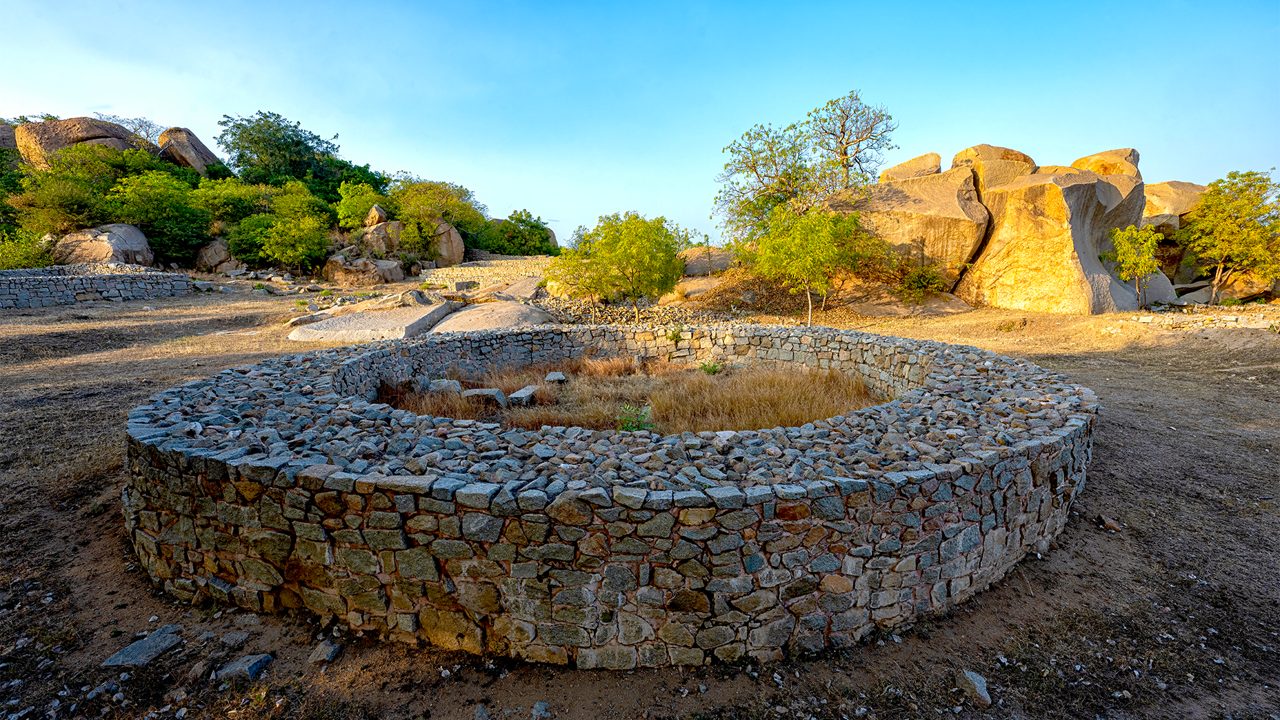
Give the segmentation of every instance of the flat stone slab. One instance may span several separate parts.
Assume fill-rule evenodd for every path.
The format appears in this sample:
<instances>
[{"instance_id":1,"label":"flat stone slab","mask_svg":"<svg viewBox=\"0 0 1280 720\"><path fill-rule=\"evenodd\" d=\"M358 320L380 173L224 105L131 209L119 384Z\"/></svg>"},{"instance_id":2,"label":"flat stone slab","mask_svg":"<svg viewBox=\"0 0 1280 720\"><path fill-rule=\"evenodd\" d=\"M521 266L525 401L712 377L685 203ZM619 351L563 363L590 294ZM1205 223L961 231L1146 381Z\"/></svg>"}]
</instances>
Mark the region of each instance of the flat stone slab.
<instances>
[{"instance_id":1,"label":"flat stone slab","mask_svg":"<svg viewBox=\"0 0 1280 720\"><path fill-rule=\"evenodd\" d=\"M516 327L554 323L555 319L548 313L536 307L512 301L498 301L469 306L443 321L432 329L432 333L503 329Z\"/></svg>"},{"instance_id":2,"label":"flat stone slab","mask_svg":"<svg viewBox=\"0 0 1280 720\"><path fill-rule=\"evenodd\" d=\"M257 680L274 658L268 654L256 654L242 657L230 662L217 671L216 676L217 681L234 680Z\"/></svg>"},{"instance_id":3,"label":"flat stone slab","mask_svg":"<svg viewBox=\"0 0 1280 720\"><path fill-rule=\"evenodd\" d=\"M143 667L182 642L179 634L182 629L180 625L172 624L160 627L144 638L134 642L112 655L102 663L102 667Z\"/></svg>"},{"instance_id":4,"label":"flat stone slab","mask_svg":"<svg viewBox=\"0 0 1280 720\"><path fill-rule=\"evenodd\" d=\"M288 336L290 340L299 341L360 343L382 340L410 338L426 332L461 306L457 302L446 301L435 305L403 307L338 316L295 328Z\"/></svg>"}]
</instances>

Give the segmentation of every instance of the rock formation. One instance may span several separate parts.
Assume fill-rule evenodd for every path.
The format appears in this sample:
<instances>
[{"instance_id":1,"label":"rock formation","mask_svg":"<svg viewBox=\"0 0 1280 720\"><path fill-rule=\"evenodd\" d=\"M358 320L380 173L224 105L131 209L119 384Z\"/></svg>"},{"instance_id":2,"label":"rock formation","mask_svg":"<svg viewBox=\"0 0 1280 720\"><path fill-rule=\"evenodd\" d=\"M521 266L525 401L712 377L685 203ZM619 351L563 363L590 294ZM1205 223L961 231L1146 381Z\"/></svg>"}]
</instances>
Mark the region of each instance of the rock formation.
<instances>
[{"instance_id":1,"label":"rock formation","mask_svg":"<svg viewBox=\"0 0 1280 720\"><path fill-rule=\"evenodd\" d=\"M431 329L431 333L502 329L522 326L546 324L556 322L551 315L538 307L514 301L499 301L471 305L445 318Z\"/></svg>"},{"instance_id":2,"label":"rock formation","mask_svg":"<svg viewBox=\"0 0 1280 720\"><path fill-rule=\"evenodd\" d=\"M11 150L17 148L15 133L15 128L5 123L0 123L0 150Z\"/></svg>"},{"instance_id":3,"label":"rock formation","mask_svg":"<svg viewBox=\"0 0 1280 720\"><path fill-rule=\"evenodd\" d=\"M965 166L972 167L975 174L977 191L979 199L983 199L987 188L1005 184L1020 176L1030 174L1036 171L1037 167L1033 159L1025 154L1009 148L982 144L962 150L953 157L952 169Z\"/></svg>"},{"instance_id":4,"label":"rock formation","mask_svg":"<svg viewBox=\"0 0 1280 720\"><path fill-rule=\"evenodd\" d=\"M115 262L149 266L154 263L154 255L145 236L139 228L125 224L110 224L66 234L53 244L53 261L58 264L94 263Z\"/></svg>"},{"instance_id":5,"label":"rock formation","mask_svg":"<svg viewBox=\"0 0 1280 720\"><path fill-rule=\"evenodd\" d=\"M204 245L198 252L195 263L195 268L200 271L222 273L231 272L244 267L242 263L231 255L226 240L219 238Z\"/></svg>"},{"instance_id":6,"label":"rock formation","mask_svg":"<svg viewBox=\"0 0 1280 720\"><path fill-rule=\"evenodd\" d=\"M684 265L683 276L706 276L718 274L723 272L733 265L735 258L732 252L724 248L705 246L686 248L678 254Z\"/></svg>"},{"instance_id":7,"label":"rock formation","mask_svg":"<svg viewBox=\"0 0 1280 720\"><path fill-rule=\"evenodd\" d=\"M1133 212L1135 194L1141 198L1141 182L1126 195L1110 181L1090 172L1052 175L1030 174L989 189L983 199L991 215L992 228L981 254L960 280L955 293L970 304L1036 311L1089 314L1137 308L1136 292L1109 273L1099 259L1113 222Z\"/></svg>"},{"instance_id":8,"label":"rock formation","mask_svg":"<svg viewBox=\"0 0 1280 720\"><path fill-rule=\"evenodd\" d=\"M344 255L336 255L329 258L322 271L322 275L325 279L343 286L366 286L403 281L405 277L400 262L392 260L373 260L365 258L349 260Z\"/></svg>"},{"instance_id":9,"label":"rock formation","mask_svg":"<svg viewBox=\"0 0 1280 720\"><path fill-rule=\"evenodd\" d=\"M159 137L161 157L175 164L193 169L202 176L207 176L209 166L221 164L221 160L188 128L174 127L164 131Z\"/></svg>"},{"instance_id":10,"label":"rock formation","mask_svg":"<svg viewBox=\"0 0 1280 720\"><path fill-rule=\"evenodd\" d=\"M941 156L936 153L927 153L889 168L881 172L878 181L883 182L901 180L940 173L941 169Z\"/></svg>"},{"instance_id":11,"label":"rock formation","mask_svg":"<svg viewBox=\"0 0 1280 720\"><path fill-rule=\"evenodd\" d=\"M52 154L68 146L84 143L104 145L119 150L132 148L137 139L130 131L114 123L87 117L77 117L68 119L22 124L15 129L16 145L25 161L34 167L42 169L49 167L49 159Z\"/></svg>"},{"instance_id":12,"label":"rock formation","mask_svg":"<svg viewBox=\"0 0 1280 720\"><path fill-rule=\"evenodd\" d=\"M1122 148L1097 153L1080 158L1074 161L1070 167L1094 173L1101 176L1116 175L1123 175L1132 176L1141 180L1141 174L1138 168L1139 156L1138 151L1132 148Z\"/></svg>"},{"instance_id":13,"label":"rock formation","mask_svg":"<svg viewBox=\"0 0 1280 720\"><path fill-rule=\"evenodd\" d=\"M880 183L871 186L865 196L845 194L834 197L829 206L838 211L857 211L864 227L883 238L902 254L923 253L926 259L937 264L952 285L982 242L990 219L988 211L979 201L975 186L975 169L968 166L959 166L945 172Z\"/></svg>"},{"instance_id":14,"label":"rock formation","mask_svg":"<svg viewBox=\"0 0 1280 720\"><path fill-rule=\"evenodd\" d=\"M435 261L438 267L449 267L464 262L465 247L461 233L449 223L439 222L436 228L434 240Z\"/></svg>"},{"instance_id":15,"label":"rock formation","mask_svg":"<svg viewBox=\"0 0 1280 720\"><path fill-rule=\"evenodd\" d=\"M403 223L399 221L388 221L374 224L366 227L360 239L360 243L366 253L381 257L396 253L399 249L401 236L403 230Z\"/></svg>"},{"instance_id":16,"label":"rock formation","mask_svg":"<svg viewBox=\"0 0 1280 720\"><path fill-rule=\"evenodd\" d=\"M389 217L387 211L378 204L372 205L363 222L364 227L372 227L388 221Z\"/></svg>"}]
</instances>

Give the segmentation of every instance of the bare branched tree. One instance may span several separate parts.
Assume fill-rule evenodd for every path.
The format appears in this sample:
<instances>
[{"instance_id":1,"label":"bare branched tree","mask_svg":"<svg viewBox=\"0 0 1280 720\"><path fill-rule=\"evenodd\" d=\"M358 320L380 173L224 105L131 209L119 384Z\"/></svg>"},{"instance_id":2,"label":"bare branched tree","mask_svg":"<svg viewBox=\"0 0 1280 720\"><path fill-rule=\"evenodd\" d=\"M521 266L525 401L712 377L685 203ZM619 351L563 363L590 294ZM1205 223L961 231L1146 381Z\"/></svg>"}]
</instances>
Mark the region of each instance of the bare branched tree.
<instances>
[{"instance_id":1,"label":"bare branched tree","mask_svg":"<svg viewBox=\"0 0 1280 720\"><path fill-rule=\"evenodd\" d=\"M818 151L834 165L839 190L849 189L870 179L883 159L883 153L896 147L891 142L891 135L898 125L883 106L868 106L861 100L859 91L855 90L845 96L834 99L808 113L808 126Z\"/></svg>"},{"instance_id":2,"label":"bare branched tree","mask_svg":"<svg viewBox=\"0 0 1280 720\"><path fill-rule=\"evenodd\" d=\"M102 113L95 113L96 117L101 120L119 125L123 127L135 136L136 144L140 149L144 149L149 145L158 145L160 135L166 128L144 117L129 118L117 115Z\"/></svg>"}]
</instances>

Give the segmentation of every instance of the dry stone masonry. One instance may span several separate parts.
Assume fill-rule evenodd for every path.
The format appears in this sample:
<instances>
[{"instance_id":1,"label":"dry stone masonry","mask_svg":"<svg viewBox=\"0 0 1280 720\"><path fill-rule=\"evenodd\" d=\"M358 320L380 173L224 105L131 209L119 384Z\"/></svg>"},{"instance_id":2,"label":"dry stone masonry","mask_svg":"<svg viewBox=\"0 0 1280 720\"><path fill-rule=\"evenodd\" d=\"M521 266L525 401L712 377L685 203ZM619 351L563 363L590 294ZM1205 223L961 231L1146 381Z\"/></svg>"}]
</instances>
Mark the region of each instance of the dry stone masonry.
<instances>
[{"instance_id":1,"label":"dry stone masonry","mask_svg":"<svg viewBox=\"0 0 1280 720\"><path fill-rule=\"evenodd\" d=\"M21 309L73 304L88 301L114 301L143 300L185 295L192 291L192 281L184 274L163 272L140 266L114 263L55 266L46 268L0 271L0 309Z\"/></svg>"},{"instance_id":2,"label":"dry stone masonry","mask_svg":"<svg viewBox=\"0 0 1280 720\"><path fill-rule=\"evenodd\" d=\"M300 611L405 642L589 668L626 668L777 659L787 654L848 646L874 630L898 627L955 606L1006 574L1027 552L1043 552L1066 523L1071 502L1083 487L1098 403L1092 392L1030 363L971 348L846 331L729 325L684 329L583 326L444 334L277 358L164 391L128 415L128 460L131 476L123 495L128 535L148 573L171 595L188 601L209 598L261 612ZM889 402L797 427L668 435L552 426L529 432L473 421L416 415L375 402L380 383L428 383L449 373L559 362L587 352L695 363L786 364L856 373Z\"/></svg>"}]
</instances>

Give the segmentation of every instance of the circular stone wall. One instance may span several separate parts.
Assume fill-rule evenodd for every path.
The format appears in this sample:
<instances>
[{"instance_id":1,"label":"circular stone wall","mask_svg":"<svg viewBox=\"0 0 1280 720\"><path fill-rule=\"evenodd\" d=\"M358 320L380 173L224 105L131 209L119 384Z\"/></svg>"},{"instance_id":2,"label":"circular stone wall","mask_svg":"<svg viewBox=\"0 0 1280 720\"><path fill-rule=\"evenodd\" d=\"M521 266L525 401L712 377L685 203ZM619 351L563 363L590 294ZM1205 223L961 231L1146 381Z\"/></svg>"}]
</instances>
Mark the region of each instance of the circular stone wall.
<instances>
[{"instance_id":1,"label":"circular stone wall","mask_svg":"<svg viewBox=\"0 0 1280 720\"><path fill-rule=\"evenodd\" d=\"M1083 488L1098 404L1093 393L1033 364L966 347L835 330L731 326L688 329L674 342L664 329L571 326L452 334L277 358L167 390L129 414L125 516L130 538L146 570L172 595L185 599L211 598L259 611L302 610L359 630L455 649L586 667L625 668L782 657L783 653L849 645L876 628L892 628L950 608L1004 575L1031 549L1043 550L1065 524L1071 499ZM856 373L889 402L794 428L671 435L562 428L511 430L493 424L416 415L372 401L381 382L553 362L586 353L636 355L682 362L787 363Z\"/></svg>"}]
</instances>

